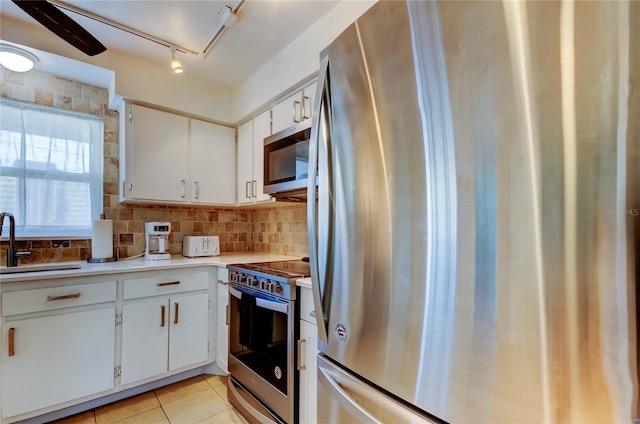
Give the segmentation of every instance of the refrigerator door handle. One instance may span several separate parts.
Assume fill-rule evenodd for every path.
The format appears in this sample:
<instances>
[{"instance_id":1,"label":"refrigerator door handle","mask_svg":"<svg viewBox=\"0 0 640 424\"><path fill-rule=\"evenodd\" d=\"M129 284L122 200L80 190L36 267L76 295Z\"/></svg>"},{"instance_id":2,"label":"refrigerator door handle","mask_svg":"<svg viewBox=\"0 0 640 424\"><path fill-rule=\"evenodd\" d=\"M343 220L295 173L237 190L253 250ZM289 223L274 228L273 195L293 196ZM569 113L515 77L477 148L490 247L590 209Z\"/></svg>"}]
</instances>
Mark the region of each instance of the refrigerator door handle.
<instances>
[{"instance_id":1,"label":"refrigerator door handle","mask_svg":"<svg viewBox=\"0 0 640 424\"><path fill-rule=\"evenodd\" d=\"M319 367L318 372L319 383L331 392L333 399L337 400L340 404L360 422L365 423L371 423L382 424L382 422L377 419L359 404L343 389L340 386L325 368Z\"/></svg>"},{"instance_id":2,"label":"refrigerator door handle","mask_svg":"<svg viewBox=\"0 0 640 424\"><path fill-rule=\"evenodd\" d=\"M319 189L317 171L319 162L320 122L322 112L321 108L326 101L325 96L325 90L328 80L328 71L329 55L321 59L319 71L319 75L314 108L313 106L312 127L309 149L308 188L308 205L315 205ZM318 230L316 225L317 219L317 212L315 207L307 207L308 223L310 270L312 281L312 290L318 328L318 336L320 341L326 344L328 340L328 322L326 313L323 309L322 289L325 285L326 269L321 273L319 267ZM331 130L327 129L327 134Z\"/></svg>"}]
</instances>

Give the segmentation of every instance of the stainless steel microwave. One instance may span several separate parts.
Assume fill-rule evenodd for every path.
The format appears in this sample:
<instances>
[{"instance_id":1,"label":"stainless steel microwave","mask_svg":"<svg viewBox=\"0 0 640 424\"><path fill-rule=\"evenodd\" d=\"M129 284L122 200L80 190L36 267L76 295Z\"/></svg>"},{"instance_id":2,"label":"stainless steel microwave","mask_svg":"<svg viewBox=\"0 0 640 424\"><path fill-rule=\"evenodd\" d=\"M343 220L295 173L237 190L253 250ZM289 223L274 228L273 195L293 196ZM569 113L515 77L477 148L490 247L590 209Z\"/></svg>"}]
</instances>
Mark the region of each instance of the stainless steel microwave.
<instances>
[{"instance_id":1,"label":"stainless steel microwave","mask_svg":"<svg viewBox=\"0 0 640 424\"><path fill-rule=\"evenodd\" d=\"M280 200L305 201L307 189L309 156L309 142L311 130L311 119L308 119L264 139L264 192Z\"/></svg>"}]
</instances>

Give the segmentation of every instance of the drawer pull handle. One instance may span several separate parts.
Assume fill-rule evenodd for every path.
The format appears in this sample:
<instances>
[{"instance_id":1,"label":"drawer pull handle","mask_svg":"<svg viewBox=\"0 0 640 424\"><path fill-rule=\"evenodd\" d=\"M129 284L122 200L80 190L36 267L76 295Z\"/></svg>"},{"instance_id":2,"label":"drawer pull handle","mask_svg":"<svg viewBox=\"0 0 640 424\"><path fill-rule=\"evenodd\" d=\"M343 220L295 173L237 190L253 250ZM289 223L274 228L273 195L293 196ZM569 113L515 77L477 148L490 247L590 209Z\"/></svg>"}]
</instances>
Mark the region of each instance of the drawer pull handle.
<instances>
[{"instance_id":1,"label":"drawer pull handle","mask_svg":"<svg viewBox=\"0 0 640 424\"><path fill-rule=\"evenodd\" d=\"M175 312L174 321L174 325L178 324L179 318L179 304L177 303L174 304Z\"/></svg>"},{"instance_id":2,"label":"drawer pull handle","mask_svg":"<svg viewBox=\"0 0 640 424\"><path fill-rule=\"evenodd\" d=\"M170 281L172 282L167 282L157 283L157 286L160 287L174 285L179 285L180 283L180 281Z\"/></svg>"},{"instance_id":3,"label":"drawer pull handle","mask_svg":"<svg viewBox=\"0 0 640 424\"><path fill-rule=\"evenodd\" d=\"M161 305L161 327L165 327L165 306L163 305Z\"/></svg>"},{"instance_id":4,"label":"drawer pull handle","mask_svg":"<svg viewBox=\"0 0 640 424\"><path fill-rule=\"evenodd\" d=\"M222 280L217 280L218 284L225 285L229 285L229 282Z\"/></svg>"},{"instance_id":5,"label":"drawer pull handle","mask_svg":"<svg viewBox=\"0 0 640 424\"><path fill-rule=\"evenodd\" d=\"M78 298L82 295L79 292L77 293L65 295L55 296L47 296L47 301L53 301Z\"/></svg>"},{"instance_id":6,"label":"drawer pull handle","mask_svg":"<svg viewBox=\"0 0 640 424\"><path fill-rule=\"evenodd\" d=\"M315 310L311 310L313 311L310 311L308 315L312 318L316 319L314 318L316 318L316 314Z\"/></svg>"},{"instance_id":7,"label":"drawer pull handle","mask_svg":"<svg viewBox=\"0 0 640 424\"><path fill-rule=\"evenodd\" d=\"M8 332L8 356L10 357L15 355L15 348L14 344L15 332L15 328L10 328Z\"/></svg>"},{"instance_id":8,"label":"drawer pull handle","mask_svg":"<svg viewBox=\"0 0 640 424\"><path fill-rule=\"evenodd\" d=\"M301 371L306 369L306 365L302 365L302 343L306 343L308 341L305 339L299 339L297 343L298 347L297 358L297 370Z\"/></svg>"}]
</instances>

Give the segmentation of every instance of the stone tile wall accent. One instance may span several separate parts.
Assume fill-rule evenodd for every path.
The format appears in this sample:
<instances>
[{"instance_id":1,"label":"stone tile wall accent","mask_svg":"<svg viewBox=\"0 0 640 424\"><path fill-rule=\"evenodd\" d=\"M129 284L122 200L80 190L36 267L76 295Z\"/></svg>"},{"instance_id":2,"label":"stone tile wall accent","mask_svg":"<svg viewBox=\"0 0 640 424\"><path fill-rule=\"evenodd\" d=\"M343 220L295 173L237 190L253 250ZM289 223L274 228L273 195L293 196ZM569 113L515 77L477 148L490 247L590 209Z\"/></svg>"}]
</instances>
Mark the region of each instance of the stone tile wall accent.
<instances>
[{"instance_id":1,"label":"stone tile wall accent","mask_svg":"<svg viewBox=\"0 0 640 424\"><path fill-rule=\"evenodd\" d=\"M252 224L254 237L253 250L257 252L264 252L293 255L308 256L307 217L306 204L298 205L284 207L282 206L265 209L257 209L254 211Z\"/></svg>"},{"instance_id":2,"label":"stone tile wall accent","mask_svg":"<svg viewBox=\"0 0 640 424\"><path fill-rule=\"evenodd\" d=\"M108 90L65 79L34 70L26 73L15 73L2 67L0 77L0 96L102 116L104 121L104 211L106 218L114 221L114 247L119 248L121 257L128 257L143 253L145 244L144 221L167 221L172 223L172 233L170 237L170 253L178 254L182 253L182 242L185 235L216 235L220 237L221 252L248 252L253 251L297 255L307 255L306 205L282 206L264 209L171 206L121 205L118 199L119 181L119 125L118 112L108 109ZM31 257L21 260L21 264L82 260L91 257L91 240L29 240L17 242L18 249L32 251ZM0 264L6 264L6 251L9 243L3 240L0 244Z\"/></svg>"}]
</instances>

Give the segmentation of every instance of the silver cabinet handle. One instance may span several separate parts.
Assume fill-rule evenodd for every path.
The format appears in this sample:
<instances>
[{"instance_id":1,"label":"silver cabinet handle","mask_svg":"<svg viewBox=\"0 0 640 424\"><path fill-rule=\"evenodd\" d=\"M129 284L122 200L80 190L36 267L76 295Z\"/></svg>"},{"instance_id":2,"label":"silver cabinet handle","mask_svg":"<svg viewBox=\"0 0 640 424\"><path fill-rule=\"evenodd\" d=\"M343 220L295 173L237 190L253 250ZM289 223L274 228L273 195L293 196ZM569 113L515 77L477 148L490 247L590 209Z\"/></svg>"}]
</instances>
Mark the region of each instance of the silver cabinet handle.
<instances>
[{"instance_id":1,"label":"silver cabinet handle","mask_svg":"<svg viewBox=\"0 0 640 424\"><path fill-rule=\"evenodd\" d=\"M306 369L306 365L302 365L302 344L307 342L307 340L305 339L299 339L297 343L298 352L297 355L297 370L301 371Z\"/></svg>"},{"instance_id":2,"label":"silver cabinet handle","mask_svg":"<svg viewBox=\"0 0 640 424\"><path fill-rule=\"evenodd\" d=\"M252 195L253 197L257 197L257 180L252 180Z\"/></svg>"},{"instance_id":3,"label":"silver cabinet handle","mask_svg":"<svg viewBox=\"0 0 640 424\"><path fill-rule=\"evenodd\" d=\"M217 280L218 284L227 285L229 285L229 282L222 280Z\"/></svg>"},{"instance_id":4,"label":"silver cabinet handle","mask_svg":"<svg viewBox=\"0 0 640 424\"><path fill-rule=\"evenodd\" d=\"M251 183L250 181L246 181L245 184L245 194L246 198L251 199L251 197L249 193L249 187Z\"/></svg>"},{"instance_id":5,"label":"silver cabinet handle","mask_svg":"<svg viewBox=\"0 0 640 424\"><path fill-rule=\"evenodd\" d=\"M182 193L181 197L185 198L187 194L186 180L184 179L181 180L182 186Z\"/></svg>"},{"instance_id":6,"label":"silver cabinet handle","mask_svg":"<svg viewBox=\"0 0 640 424\"><path fill-rule=\"evenodd\" d=\"M55 296L47 296L47 301L53 301L69 299L78 298L82 295L79 292L77 293L65 295Z\"/></svg>"},{"instance_id":7,"label":"silver cabinet handle","mask_svg":"<svg viewBox=\"0 0 640 424\"><path fill-rule=\"evenodd\" d=\"M305 106L307 101L311 100L310 99L308 96L304 96L303 94L302 106L301 110L302 120L311 118L309 117L311 116L307 116L307 109Z\"/></svg>"},{"instance_id":8,"label":"silver cabinet handle","mask_svg":"<svg viewBox=\"0 0 640 424\"><path fill-rule=\"evenodd\" d=\"M296 105L300 105L300 101L296 100L294 100L293 103L293 121L294 123L298 123L301 121L297 119L296 112Z\"/></svg>"},{"instance_id":9,"label":"silver cabinet handle","mask_svg":"<svg viewBox=\"0 0 640 424\"><path fill-rule=\"evenodd\" d=\"M199 199L200 195L200 188L199 181L195 181L194 183L195 187L195 199Z\"/></svg>"}]
</instances>

